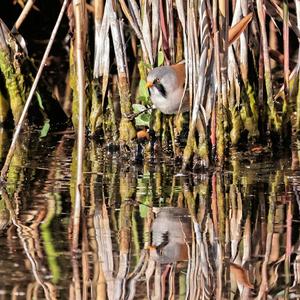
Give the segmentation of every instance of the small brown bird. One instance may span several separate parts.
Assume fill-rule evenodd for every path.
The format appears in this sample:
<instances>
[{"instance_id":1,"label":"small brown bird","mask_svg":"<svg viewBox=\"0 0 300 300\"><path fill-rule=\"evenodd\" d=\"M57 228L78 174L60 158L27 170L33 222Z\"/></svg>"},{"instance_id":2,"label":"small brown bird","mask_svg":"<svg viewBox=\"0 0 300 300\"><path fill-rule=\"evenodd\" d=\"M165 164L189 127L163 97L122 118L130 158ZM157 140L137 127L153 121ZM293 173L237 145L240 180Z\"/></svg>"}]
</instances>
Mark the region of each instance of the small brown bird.
<instances>
[{"instance_id":1,"label":"small brown bird","mask_svg":"<svg viewBox=\"0 0 300 300\"><path fill-rule=\"evenodd\" d=\"M182 101L181 109L180 107L181 100L184 92L185 78L185 63L179 63L174 65L168 66L163 66L155 68L149 72L146 85L149 89L151 101L152 101L155 107L165 114L176 114L180 108L180 113L183 112L189 111L189 100L187 95L185 95Z\"/></svg>"}]
</instances>

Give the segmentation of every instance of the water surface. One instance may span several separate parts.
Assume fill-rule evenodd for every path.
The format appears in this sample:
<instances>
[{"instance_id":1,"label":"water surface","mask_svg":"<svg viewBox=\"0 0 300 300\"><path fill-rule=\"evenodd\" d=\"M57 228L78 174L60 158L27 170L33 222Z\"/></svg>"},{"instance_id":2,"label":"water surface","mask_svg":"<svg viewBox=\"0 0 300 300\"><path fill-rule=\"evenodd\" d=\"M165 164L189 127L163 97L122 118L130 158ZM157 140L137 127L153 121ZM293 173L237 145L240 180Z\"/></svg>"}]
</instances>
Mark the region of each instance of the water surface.
<instances>
[{"instance_id":1,"label":"water surface","mask_svg":"<svg viewBox=\"0 0 300 300\"><path fill-rule=\"evenodd\" d=\"M300 243L299 239L300 177L297 151L275 157L265 149L241 154L234 154L224 170L182 174L177 166L170 159L165 162L157 159L139 164L119 158L118 153L112 153L89 140L86 152L84 197L81 224L80 253L72 253L72 224L76 162L76 149L73 132L53 134L41 140L38 132L25 132L19 145L8 175L7 187L1 192L0 205L0 299L253 299L300 299ZM5 146L0 153L0 160L5 158ZM1 131L1 140L6 138Z\"/></svg>"}]
</instances>

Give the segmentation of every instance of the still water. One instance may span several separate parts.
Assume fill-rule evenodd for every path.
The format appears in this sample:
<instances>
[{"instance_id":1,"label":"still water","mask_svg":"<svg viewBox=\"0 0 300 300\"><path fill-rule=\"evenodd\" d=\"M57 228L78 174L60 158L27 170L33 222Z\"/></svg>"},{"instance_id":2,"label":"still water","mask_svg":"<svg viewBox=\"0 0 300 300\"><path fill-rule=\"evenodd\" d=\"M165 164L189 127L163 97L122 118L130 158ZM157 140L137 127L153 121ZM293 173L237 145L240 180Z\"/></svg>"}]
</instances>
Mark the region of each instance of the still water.
<instances>
[{"instance_id":1,"label":"still water","mask_svg":"<svg viewBox=\"0 0 300 300\"><path fill-rule=\"evenodd\" d=\"M72 224L76 162L76 150L73 132L52 134L46 138L40 139L37 132L25 132L19 145L8 175L7 187L0 194L0 299L212 299L300 299L300 236L299 232L300 186L300 170L297 151L275 157L263 148L247 153L233 154L225 169L195 174L182 174L177 166L169 159L163 160L155 159L138 164L119 158L117 153L111 153L88 140L85 164L85 181L81 225L80 252L72 253ZM0 131L0 163L3 163L8 139L4 131Z\"/></svg>"}]
</instances>

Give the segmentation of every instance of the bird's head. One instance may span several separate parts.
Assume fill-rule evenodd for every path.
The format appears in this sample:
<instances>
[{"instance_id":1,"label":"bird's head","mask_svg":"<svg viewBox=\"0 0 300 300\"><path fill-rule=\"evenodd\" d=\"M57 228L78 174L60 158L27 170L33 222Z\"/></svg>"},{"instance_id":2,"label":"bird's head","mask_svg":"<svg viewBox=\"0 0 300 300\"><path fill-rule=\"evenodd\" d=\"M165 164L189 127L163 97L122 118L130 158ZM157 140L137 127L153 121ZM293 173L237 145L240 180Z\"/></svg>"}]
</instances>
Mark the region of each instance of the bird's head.
<instances>
[{"instance_id":1,"label":"bird's head","mask_svg":"<svg viewBox=\"0 0 300 300\"><path fill-rule=\"evenodd\" d=\"M151 95L154 93L158 93L165 98L167 98L168 94L173 90L176 88L177 82L177 78L176 73L175 73L173 68L168 66L163 66L161 67L157 67L150 71L147 77L147 83L146 85L149 90Z\"/></svg>"}]
</instances>

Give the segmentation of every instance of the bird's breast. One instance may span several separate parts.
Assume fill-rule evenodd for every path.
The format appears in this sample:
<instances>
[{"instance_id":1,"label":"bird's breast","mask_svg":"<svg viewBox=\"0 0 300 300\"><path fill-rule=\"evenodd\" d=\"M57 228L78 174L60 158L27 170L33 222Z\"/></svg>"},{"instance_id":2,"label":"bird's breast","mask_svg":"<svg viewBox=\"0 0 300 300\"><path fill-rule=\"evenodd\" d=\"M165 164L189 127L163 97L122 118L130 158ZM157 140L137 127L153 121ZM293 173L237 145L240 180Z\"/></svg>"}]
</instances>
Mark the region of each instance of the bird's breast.
<instances>
[{"instance_id":1,"label":"bird's breast","mask_svg":"<svg viewBox=\"0 0 300 300\"><path fill-rule=\"evenodd\" d=\"M183 93L184 90L182 88L178 88L174 90L167 93L165 97L160 91L155 88L152 88L150 92L151 99L155 107L165 114L175 114L177 113L180 106L181 100ZM186 111L189 109L185 109L186 106L183 102L183 105L181 111ZM186 102L187 98L185 97L182 101Z\"/></svg>"}]
</instances>

